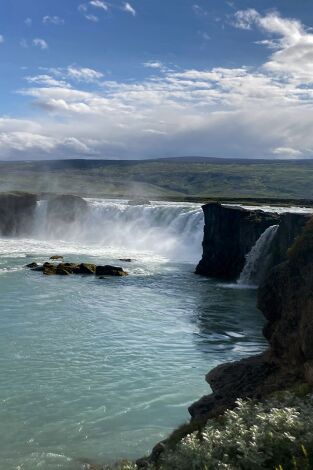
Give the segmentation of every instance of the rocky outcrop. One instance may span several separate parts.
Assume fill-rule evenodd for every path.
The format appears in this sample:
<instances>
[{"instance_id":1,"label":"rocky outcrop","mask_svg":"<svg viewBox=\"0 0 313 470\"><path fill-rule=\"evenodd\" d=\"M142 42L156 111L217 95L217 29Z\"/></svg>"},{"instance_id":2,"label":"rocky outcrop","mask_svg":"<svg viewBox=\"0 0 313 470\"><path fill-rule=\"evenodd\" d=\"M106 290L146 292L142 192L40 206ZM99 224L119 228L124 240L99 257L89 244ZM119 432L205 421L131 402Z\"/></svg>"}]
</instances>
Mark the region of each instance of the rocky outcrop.
<instances>
[{"instance_id":1,"label":"rocky outcrop","mask_svg":"<svg viewBox=\"0 0 313 470\"><path fill-rule=\"evenodd\" d=\"M85 263L62 263L56 264L47 262L40 266L36 263L31 263L25 266L33 271L41 272L45 275L65 275L76 274L85 275L108 276L117 276L119 277L128 275L128 272L124 271L123 268L108 265L104 266L96 266L95 264Z\"/></svg>"},{"instance_id":2,"label":"rocky outcrop","mask_svg":"<svg viewBox=\"0 0 313 470\"><path fill-rule=\"evenodd\" d=\"M29 233L33 223L34 212L35 212L37 201L37 196L33 194L18 192L13 193L0 193L0 234L3 236L16 236Z\"/></svg>"},{"instance_id":3,"label":"rocky outcrop","mask_svg":"<svg viewBox=\"0 0 313 470\"><path fill-rule=\"evenodd\" d=\"M261 235L269 226L278 224L280 221L280 216L274 213L268 213L258 210L248 210L238 207L224 206L218 203L210 203L203 206L205 221L203 245L203 255L201 260L196 269L197 274L209 276L227 280L236 280L239 276L245 264L245 257L249 252Z\"/></svg>"},{"instance_id":4,"label":"rocky outcrop","mask_svg":"<svg viewBox=\"0 0 313 470\"><path fill-rule=\"evenodd\" d=\"M96 275L99 276L119 276L119 277L123 276L127 276L128 274L127 272L122 269L124 268L107 265L103 266L97 266L96 269Z\"/></svg>"},{"instance_id":5,"label":"rocky outcrop","mask_svg":"<svg viewBox=\"0 0 313 470\"><path fill-rule=\"evenodd\" d=\"M193 419L204 416L208 418L233 406L237 398L261 398L274 391L286 389L290 386L299 382L306 382L313 386L313 226L313 219L310 219L301 233L292 246L284 255L285 261L272 269L258 291L258 305L267 320L264 330L264 334L269 343L268 349L264 354L232 363L219 366L210 372L205 378L212 388L213 393L200 399L189 408L190 413Z\"/></svg>"},{"instance_id":6,"label":"rocky outcrop","mask_svg":"<svg viewBox=\"0 0 313 470\"><path fill-rule=\"evenodd\" d=\"M258 306L265 316L267 323L264 329L264 334L270 345L270 359L281 367L285 368L297 375L304 376L308 379L313 379L313 258L313 218L307 224L301 236L297 238L292 247L288 250L287 261L273 268L266 280L259 288L258 297Z\"/></svg>"},{"instance_id":7,"label":"rocky outcrop","mask_svg":"<svg viewBox=\"0 0 313 470\"><path fill-rule=\"evenodd\" d=\"M88 205L86 201L82 198L78 196L68 195L58 195L48 200L47 207L47 220L52 223L57 222L70 223L83 216L87 214Z\"/></svg>"},{"instance_id":8,"label":"rocky outcrop","mask_svg":"<svg viewBox=\"0 0 313 470\"><path fill-rule=\"evenodd\" d=\"M271 254L268 269L270 269L275 266L287 260L287 256L288 250L292 245L295 241L296 237L300 235L311 216L309 214L299 213L286 213L281 215L281 218L278 229L275 235L275 237L271 245Z\"/></svg>"}]
</instances>

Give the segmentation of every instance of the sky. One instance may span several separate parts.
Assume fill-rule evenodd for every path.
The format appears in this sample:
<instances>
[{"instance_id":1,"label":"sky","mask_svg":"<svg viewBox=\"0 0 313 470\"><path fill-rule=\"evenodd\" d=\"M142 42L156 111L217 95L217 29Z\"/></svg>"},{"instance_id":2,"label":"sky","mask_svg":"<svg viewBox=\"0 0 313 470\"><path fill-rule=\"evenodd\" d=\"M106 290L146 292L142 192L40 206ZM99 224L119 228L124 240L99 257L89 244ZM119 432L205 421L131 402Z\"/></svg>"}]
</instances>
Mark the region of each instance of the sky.
<instances>
[{"instance_id":1,"label":"sky","mask_svg":"<svg viewBox=\"0 0 313 470\"><path fill-rule=\"evenodd\" d=\"M0 0L0 160L25 160L68 158L140 159L162 157L191 156L290 159L313 158L313 4L311 0L134 0L128 2L117 0Z\"/></svg>"}]
</instances>

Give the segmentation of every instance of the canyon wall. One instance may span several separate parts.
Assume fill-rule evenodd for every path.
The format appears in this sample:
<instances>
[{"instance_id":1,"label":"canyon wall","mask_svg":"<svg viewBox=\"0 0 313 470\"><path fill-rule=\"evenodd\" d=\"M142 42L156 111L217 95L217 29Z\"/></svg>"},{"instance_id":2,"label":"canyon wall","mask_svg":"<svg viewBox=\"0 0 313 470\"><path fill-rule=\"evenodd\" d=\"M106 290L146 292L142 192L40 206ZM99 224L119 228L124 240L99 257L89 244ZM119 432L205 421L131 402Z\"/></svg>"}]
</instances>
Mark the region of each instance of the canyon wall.
<instances>
[{"instance_id":1,"label":"canyon wall","mask_svg":"<svg viewBox=\"0 0 313 470\"><path fill-rule=\"evenodd\" d=\"M228 408L234 406L236 399L241 398L261 398L274 391L282 390L300 383L306 383L313 387L313 223L313 218L294 218L289 214L285 219L278 238L274 253L282 262L272 268L259 288L258 293L258 306L267 320L264 330L264 335L268 341L268 349L262 354L231 363L222 364L207 374L206 379L211 387L213 393L203 397L191 406L189 410L193 419L205 416L209 418L221 413ZM302 229L300 234L288 250L290 241L289 235L300 229L302 224ZM294 225L292 229L290 223L294 220L299 222L298 228ZM282 252L276 251L279 246Z\"/></svg>"}]
</instances>

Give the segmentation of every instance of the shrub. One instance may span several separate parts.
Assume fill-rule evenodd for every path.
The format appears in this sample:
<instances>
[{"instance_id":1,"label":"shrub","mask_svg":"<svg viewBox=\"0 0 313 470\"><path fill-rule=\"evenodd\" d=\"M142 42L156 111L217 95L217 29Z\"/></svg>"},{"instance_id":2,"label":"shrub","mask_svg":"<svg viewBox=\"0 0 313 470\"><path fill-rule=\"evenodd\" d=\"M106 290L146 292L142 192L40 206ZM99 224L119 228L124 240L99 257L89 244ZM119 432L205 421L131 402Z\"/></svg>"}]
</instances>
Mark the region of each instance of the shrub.
<instances>
[{"instance_id":1,"label":"shrub","mask_svg":"<svg viewBox=\"0 0 313 470\"><path fill-rule=\"evenodd\" d=\"M238 400L235 410L229 410L221 417L208 422L201 434L194 433L182 439L175 449L165 451L157 467L151 465L150 470L263 470L308 470L313 468L313 394L300 399L291 393L287 392L270 399L263 403L259 402ZM119 470L135 470L137 466L129 464Z\"/></svg>"}]
</instances>

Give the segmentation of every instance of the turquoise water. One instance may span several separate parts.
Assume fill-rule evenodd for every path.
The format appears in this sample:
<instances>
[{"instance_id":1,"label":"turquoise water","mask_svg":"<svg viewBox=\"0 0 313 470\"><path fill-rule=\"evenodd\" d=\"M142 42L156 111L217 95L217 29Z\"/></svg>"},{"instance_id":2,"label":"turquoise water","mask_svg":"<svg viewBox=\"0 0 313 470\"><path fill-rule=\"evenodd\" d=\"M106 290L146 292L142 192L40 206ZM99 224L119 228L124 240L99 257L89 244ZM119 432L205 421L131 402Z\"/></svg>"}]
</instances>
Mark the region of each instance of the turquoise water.
<instances>
[{"instance_id":1,"label":"turquoise water","mask_svg":"<svg viewBox=\"0 0 313 470\"><path fill-rule=\"evenodd\" d=\"M265 346L261 335L262 317L255 307L255 291L228 287L193 274L196 260L177 259L177 244L171 245L175 253L172 260L168 244L165 257L153 251L116 245L108 247L94 240L88 244L85 238L81 241L47 239L34 234L34 238L0 241L0 304L1 326L0 351L0 469L46 470L62 469L67 470L84 468L83 462L107 463L122 457L136 458L141 456L175 427L188 419L187 406L210 390L203 376L218 363L256 353ZM67 277L45 277L40 273L25 270L22 266L33 260L43 262L56 253L65 255L67 261L88 261L100 264L117 262L118 257L131 254L136 260L129 264L118 262L131 273L127 278L101 280L94 277L73 276ZM201 247L195 247L194 256L198 257ZM183 212L193 211L193 218L195 208L186 207ZM181 229L175 235L180 242Z\"/></svg>"}]
</instances>

